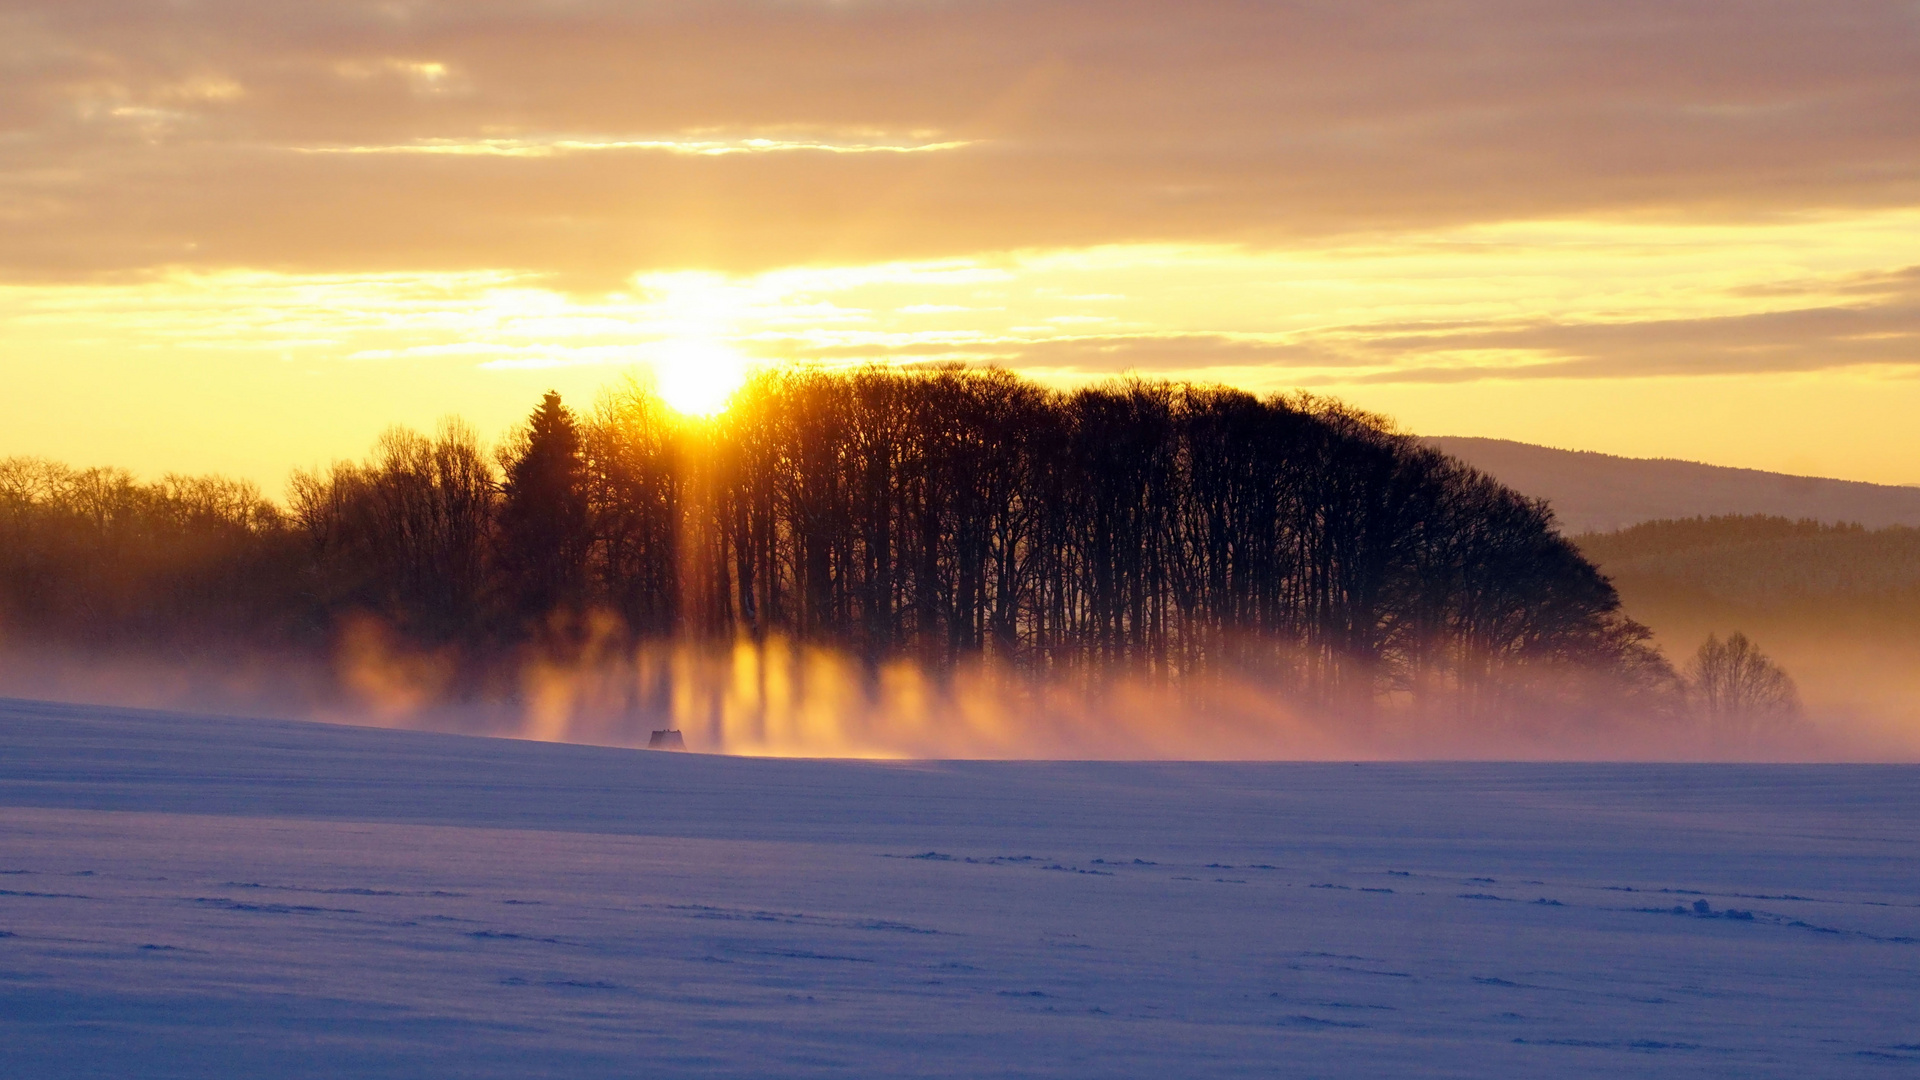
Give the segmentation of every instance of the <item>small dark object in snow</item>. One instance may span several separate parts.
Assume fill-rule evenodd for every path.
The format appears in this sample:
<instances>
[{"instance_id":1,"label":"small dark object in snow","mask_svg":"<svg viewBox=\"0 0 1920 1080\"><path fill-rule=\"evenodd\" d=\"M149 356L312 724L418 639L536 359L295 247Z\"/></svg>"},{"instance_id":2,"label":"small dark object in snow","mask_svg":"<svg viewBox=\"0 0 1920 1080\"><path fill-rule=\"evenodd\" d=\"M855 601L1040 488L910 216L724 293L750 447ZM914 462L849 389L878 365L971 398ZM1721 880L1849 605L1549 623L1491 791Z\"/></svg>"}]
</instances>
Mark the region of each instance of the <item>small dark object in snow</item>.
<instances>
[{"instance_id":1,"label":"small dark object in snow","mask_svg":"<svg viewBox=\"0 0 1920 1080\"><path fill-rule=\"evenodd\" d=\"M1731 920L1748 921L1753 921L1754 916L1751 910L1743 910L1729 909L1723 912L1723 917Z\"/></svg>"},{"instance_id":2,"label":"small dark object in snow","mask_svg":"<svg viewBox=\"0 0 1920 1080\"><path fill-rule=\"evenodd\" d=\"M685 745L681 730L652 730L648 745L648 749L675 750L685 750Z\"/></svg>"},{"instance_id":3,"label":"small dark object in snow","mask_svg":"<svg viewBox=\"0 0 1920 1080\"><path fill-rule=\"evenodd\" d=\"M1693 909L1695 913L1702 915L1708 915L1711 911L1711 907L1708 901L1704 900L1698 900L1693 903Z\"/></svg>"}]
</instances>

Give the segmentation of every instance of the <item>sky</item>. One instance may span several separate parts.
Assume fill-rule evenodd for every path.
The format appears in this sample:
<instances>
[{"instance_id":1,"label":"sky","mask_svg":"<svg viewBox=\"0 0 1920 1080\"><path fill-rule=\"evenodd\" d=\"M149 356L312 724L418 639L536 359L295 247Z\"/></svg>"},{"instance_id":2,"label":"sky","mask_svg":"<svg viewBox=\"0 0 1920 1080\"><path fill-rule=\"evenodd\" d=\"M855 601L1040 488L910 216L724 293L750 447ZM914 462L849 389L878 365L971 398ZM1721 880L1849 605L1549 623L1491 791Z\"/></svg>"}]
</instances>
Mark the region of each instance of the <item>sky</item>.
<instances>
[{"instance_id":1,"label":"sky","mask_svg":"<svg viewBox=\"0 0 1920 1080\"><path fill-rule=\"evenodd\" d=\"M950 361L999 364L1066 387L1127 373L1331 394L1393 417L1405 429L1893 483L1920 479L1920 0L1383 0L1377 3L1196 0L388 0L0 0L0 451L159 473L222 471L279 490L289 470L362 454L382 428L461 414L487 434L506 431L551 387L580 405L627 376L651 379L693 409L756 364Z\"/></svg>"}]
</instances>

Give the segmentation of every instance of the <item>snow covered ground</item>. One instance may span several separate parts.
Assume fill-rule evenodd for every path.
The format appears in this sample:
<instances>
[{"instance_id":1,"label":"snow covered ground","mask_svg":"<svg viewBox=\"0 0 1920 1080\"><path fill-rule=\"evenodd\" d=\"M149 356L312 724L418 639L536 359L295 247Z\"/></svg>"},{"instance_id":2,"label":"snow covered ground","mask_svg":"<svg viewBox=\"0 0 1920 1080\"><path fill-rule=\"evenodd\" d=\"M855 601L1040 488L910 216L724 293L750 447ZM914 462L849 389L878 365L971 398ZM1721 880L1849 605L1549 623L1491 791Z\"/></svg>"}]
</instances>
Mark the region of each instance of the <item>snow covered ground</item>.
<instances>
[{"instance_id":1,"label":"snow covered ground","mask_svg":"<svg viewBox=\"0 0 1920 1080\"><path fill-rule=\"evenodd\" d=\"M1914 1076L1920 1068L1920 768L1900 766L1437 765L845 762L734 759L292 723L145 713L0 701L0 1077L1249 1076Z\"/></svg>"}]
</instances>

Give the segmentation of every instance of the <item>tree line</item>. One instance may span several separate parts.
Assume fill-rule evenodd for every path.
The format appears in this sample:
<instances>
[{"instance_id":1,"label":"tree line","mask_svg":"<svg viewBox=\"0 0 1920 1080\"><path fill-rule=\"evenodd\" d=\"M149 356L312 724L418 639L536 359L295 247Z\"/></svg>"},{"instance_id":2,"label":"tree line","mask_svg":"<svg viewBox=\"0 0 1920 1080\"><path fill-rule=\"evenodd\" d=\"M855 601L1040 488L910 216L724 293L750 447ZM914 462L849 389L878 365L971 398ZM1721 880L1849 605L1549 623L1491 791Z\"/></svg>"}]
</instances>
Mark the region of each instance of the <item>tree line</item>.
<instances>
[{"instance_id":1,"label":"tree line","mask_svg":"<svg viewBox=\"0 0 1920 1080\"><path fill-rule=\"evenodd\" d=\"M1017 677L1095 684L1115 672L1176 687L1248 678L1305 699L1359 709L1402 697L1481 713L1539 692L1653 701L1678 683L1641 626L1624 617L1611 584L1555 529L1550 509L1334 400L1136 379L1059 392L999 370L873 368L849 373L800 368L759 374L718 418L689 422L631 382L578 412L550 392L518 430L491 452L469 426L451 420L431 434L392 429L365 460L294 474L284 506L239 482L171 477L145 485L124 474L15 459L0 466L0 630L16 638L206 649L223 640L323 650L346 618L376 617L404 642L456 652L476 675L529 643L561 646L591 619L614 620L630 640L727 641L779 637L835 649L872 665L907 658L935 673L974 663Z\"/></svg>"}]
</instances>

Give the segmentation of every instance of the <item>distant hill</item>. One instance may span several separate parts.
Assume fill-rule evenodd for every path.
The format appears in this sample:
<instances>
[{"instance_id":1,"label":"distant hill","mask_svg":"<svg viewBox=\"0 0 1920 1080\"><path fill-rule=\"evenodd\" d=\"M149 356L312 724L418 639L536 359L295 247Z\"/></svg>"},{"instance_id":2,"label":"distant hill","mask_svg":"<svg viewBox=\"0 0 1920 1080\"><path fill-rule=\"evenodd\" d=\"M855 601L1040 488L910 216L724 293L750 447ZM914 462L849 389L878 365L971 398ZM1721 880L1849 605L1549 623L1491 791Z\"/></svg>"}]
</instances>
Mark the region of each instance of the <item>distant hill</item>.
<instances>
[{"instance_id":1,"label":"distant hill","mask_svg":"<svg viewBox=\"0 0 1920 1080\"><path fill-rule=\"evenodd\" d=\"M1798 476L1667 459L1635 459L1590 452L1566 451L1506 440L1468 437L1432 437L1422 441L1473 466L1526 495L1549 499L1566 534L1620 529L1647 521L1731 515L1765 515L1830 523L1855 522L1870 528L1920 525L1920 488Z\"/></svg>"},{"instance_id":2,"label":"distant hill","mask_svg":"<svg viewBox=\"0 0 1920 1080\"><path fill-rule=\"evenodd\" d=\"M1649 522L1615 532L1582 534L1575 541L1630 599L1734 614L1790 616L1813 620L1844 613L1850 623L1899 624L1920 633L1920 529L1896 526L1872 531L1853 525L1825 525L1779 517L1702 518Z\"/></svg>"}]
</instances>

